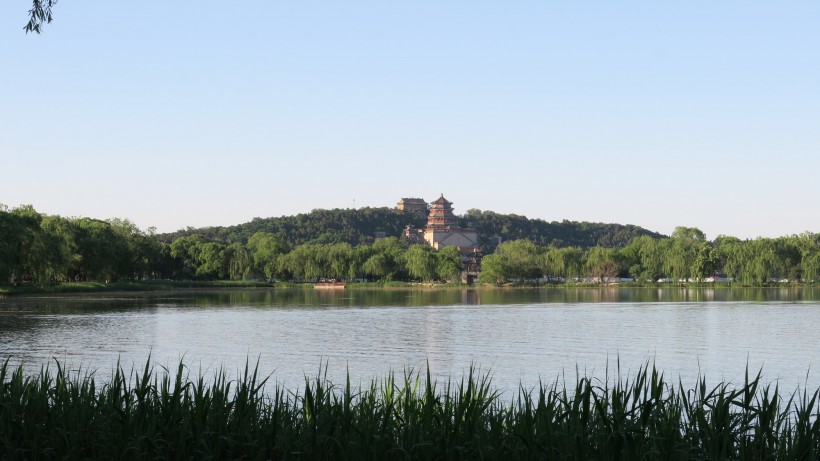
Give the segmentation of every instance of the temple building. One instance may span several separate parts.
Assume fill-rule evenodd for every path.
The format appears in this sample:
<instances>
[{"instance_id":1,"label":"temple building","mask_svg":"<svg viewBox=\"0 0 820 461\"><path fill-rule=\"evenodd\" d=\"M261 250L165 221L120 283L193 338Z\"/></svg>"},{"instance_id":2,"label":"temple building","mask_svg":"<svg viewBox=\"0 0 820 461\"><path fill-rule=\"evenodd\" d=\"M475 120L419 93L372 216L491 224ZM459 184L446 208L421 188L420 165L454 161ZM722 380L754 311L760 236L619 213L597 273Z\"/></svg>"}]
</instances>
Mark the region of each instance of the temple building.
<instances>
[{"instance_id":1,"label":"temple building","mask_svg":"<svg viewBox=\"0 0 820 461\"><path fill-rule=\"evenodd\" d=\"M476 231L471 228L459 227L457 219L452 210L452 203L444 198L442 194L438 199L430 204L427 226L424 230L424 239L428 244L436 249L448 246L457 246L460 252L470 252L478 249L479 245L478 237Z\"/></svg>"},{"instance_id":2,"label":"temple building","mask_svg":"<svg viewBox=\"0 0 820 461\"><path fill-rule=\"evenodd\" d=\"M396 206L396 210L407 213L414 213L423 215L427 214L428 210L428 206L427 202L420 198L401 198Z\"/></svg>"},{"instance_id":3,"label":"temple building","mask_svg":"<svg viewBox=\"0 0 820 461\"><path fill-rule=\"evenodd\" d=\"M477 233L475 229L459 226L457 217L453 214L452 202L446 200L442 194L438 199L428 205L420 199L402 199L396 208L403 211L408 209L403 207L410 203L414 203L416 210L421 210L420 204L406 201L421 201L428 213L427 225L424 229L417 228L412 225L407 225L403 233L404 240L412 244L421 244L425 243L436 249L453 246L457 248L465 269L461 276L464 283L471 284L478 274L482 257Z\"/></svg>"}]
</instances>

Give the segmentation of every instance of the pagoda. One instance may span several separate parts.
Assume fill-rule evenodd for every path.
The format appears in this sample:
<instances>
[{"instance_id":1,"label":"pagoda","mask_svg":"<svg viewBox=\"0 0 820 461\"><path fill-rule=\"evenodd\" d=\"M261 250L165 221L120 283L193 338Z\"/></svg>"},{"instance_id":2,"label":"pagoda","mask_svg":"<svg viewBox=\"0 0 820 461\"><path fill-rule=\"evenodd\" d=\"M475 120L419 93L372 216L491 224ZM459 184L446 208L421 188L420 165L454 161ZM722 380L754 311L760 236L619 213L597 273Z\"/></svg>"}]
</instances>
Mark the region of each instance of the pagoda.
<instances>
[{"instance_id":1,"label":"pagoda","mask_svg":"<svg viewBox=\"0 0 820 461\"><path fill-rule=\"evenodd\" d=\"M478 237L476 232L473 228L459 227L457 219L453 212L452 203L444 198L443 193L439 198L430 204L427 225L424 231L424 240L431 246L437 249L447 246L457 246L460 252L471 251L477 250L478 246Z\"/></svg>"},{"instance_id":2,"label":"pagoda","mask_svg":"<svg viewBox=\"0 0 820 461\"><path fill-rule=\"evenodd\" d=\"M452 203L444 198L442 194L439 198L430 204L427 225L427 229L440 229L457 227L457 219L452 210Z\"/></svg>"}]
</instances>

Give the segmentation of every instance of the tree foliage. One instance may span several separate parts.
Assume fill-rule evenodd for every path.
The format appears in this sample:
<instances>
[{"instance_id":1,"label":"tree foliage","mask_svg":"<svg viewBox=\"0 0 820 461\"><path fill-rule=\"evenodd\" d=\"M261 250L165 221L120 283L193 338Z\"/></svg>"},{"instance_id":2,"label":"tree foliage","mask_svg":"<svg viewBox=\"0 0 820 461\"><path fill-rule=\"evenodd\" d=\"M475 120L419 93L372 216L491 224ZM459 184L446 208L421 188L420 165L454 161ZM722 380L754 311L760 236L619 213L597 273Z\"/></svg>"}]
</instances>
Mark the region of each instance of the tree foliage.
<instances>
[{"instance_id":1,"label":"tree foliage","mask_svg":"<svg viewBox=\"0 0 820 461\"><path fill-rule=\"evenodd\" d=\"M234 226L222 227L191 228L159 236L167 244L182 236L195 234L201 235L210 241L217 241L227 245L236 242L246 243L253 234L259 232L270 233L281 236L291 247L307 243L348 243L352 245L371 244L377 240L376 235L382 233L389 237L399 237L408 224L420 229L426 222L426 217L410 213L401 213L389 208L374 208L318 210L292 216L265 218L255 218L250 222ZM636 226L627 225L564 221L560 222L548 222L516 215L507 215L472 209L459 219L460 225L474 228L489 253L494 250L493 237L499 237L502 241L529 240L539 246L551 245L557 247L577 246L583 248L598 246L617 248L625 246L636 237L643 235L658 239L664 236Z\"/></svg>"},{"instance_id":2,"label":"tree foliage","mask_svg":"<svg viewBox=\"0 0 820 461\"><path fill-rule=\"evenodd\" d=\"M32 32L40 34L43 24L49 24L53 21L52 10L53 6L57 3L57 0L33 0L32 8L28 12L29 16L29 20L24 27L26 33Z\"/></svg>"},{"instance_id":3,"label":"tree foliage","mask_svg":"<svg viewBox=\"0 0 820 461\"><path fill-rule=\"evenodd\" d=\"M664 236L636 226L628 225L565 221L559 222L548 222L538 219L529 219L523 216L512 214L505 215L489 211L470 209L461 219L461 224L475 229L483 242L490 242L490 237L500 237L502 241L521 240L528 240L539 246L569 247L574 246L585 248L596 246L619 248L625 246L636 237L644 235L656 238Z\"/></svg>"},{"instance_id":4,"label":"tree foliage","mask_svg":"<svg viewBox=\"0 0 820 461\"><path fill-rule=\"evenodd\" d=\"M0 211L0 283L11 283L29 282L45 285L67 281L112 280L123 279L132 280L161 272L160 266L165 260L163 256L163 244L152 234L143 232L128 220L114 219L106 221L87 218L67 218L39 214L31 205L24 205L8 211Z\"/></svg>"},{"instance_id":5,"label":"tree foliage","mask_svg":"<svg viewBox=\"0 0 820 461\"><path fill-rule=\"evenodd\" d=\"M239 228L226 232L183 232L171 239L141 229L126 219L67 218L40 214L29 204L9 210L0 205L0 283L31 283L45 285L69 281L103 281L153 279L241 279L314 280L322 278L382 280L455 281L464 269L461 256L454 246L438 250L425 245L410 245L396 237L379 238L365 237L365 230L353 232L363 241L351 243L338 238L321 223L346 216L357 224L338 227L339 232L377 228L375 223L359 228L360 224L387 211L374 208L354 219L349 210L336 210L330 213L314 212L312 218L300 218L315 223L316 227L304 226L297 239L283 231L255 230L244 238L251 228ZM785 237L745 240L721 235L710 243L697 228L678 227L671 237L637 236L620 249L601 244L587 247L552 244L542 245L530 239L505 240L483 258L481 279L493 283L542 279L575 279L602 282L614 277L632 277L646 282L662 279L699 281L715 276L728 277L741 283L759 285L775 281L816 281L820 275L820 234L807 233ZM315 236L297 245L290 242Z\"/></svg>"}]
</instances>

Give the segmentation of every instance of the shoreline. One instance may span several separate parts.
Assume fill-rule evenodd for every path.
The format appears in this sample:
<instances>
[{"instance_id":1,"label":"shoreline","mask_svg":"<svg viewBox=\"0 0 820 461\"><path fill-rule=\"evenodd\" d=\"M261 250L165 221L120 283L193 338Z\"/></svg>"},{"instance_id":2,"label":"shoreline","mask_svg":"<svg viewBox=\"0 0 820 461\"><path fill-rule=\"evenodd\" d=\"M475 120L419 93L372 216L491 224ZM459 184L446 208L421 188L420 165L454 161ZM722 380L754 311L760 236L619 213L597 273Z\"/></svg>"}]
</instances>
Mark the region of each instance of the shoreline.
<instances>
[{"instance_id":1,"label":"shoreline","mask_svg":"<svg viewBox=\"0 0 820 461\"><path fill-rule=\"evenodd\" d=\"M49 295L70 296L81 296L91 294L103 294L114 295L171 292L183 293L188 292L260 290L285 289L313 289L313 283L229 281L151 281L147 282L115 282L111 283L91 282L67 283L50 286L34 286L0 287L0 297L20 297ZM702 282L680 283L640 283L630 282L601 284L595 283L557 283L533 284L510 283L502 285L488 284L464 284L421 282L391 282L385 283L363 282L347 283L346 289L351 290L373 289L380 290L429 290L433 291L456 290L515 290L538 289L601 289L612 288L681 289L704 288L724 289L739 288L772 289L817 287L818 283L774 283L762 285L749 285L727 282L710 283Z\"/></svg>"}]
</instances>

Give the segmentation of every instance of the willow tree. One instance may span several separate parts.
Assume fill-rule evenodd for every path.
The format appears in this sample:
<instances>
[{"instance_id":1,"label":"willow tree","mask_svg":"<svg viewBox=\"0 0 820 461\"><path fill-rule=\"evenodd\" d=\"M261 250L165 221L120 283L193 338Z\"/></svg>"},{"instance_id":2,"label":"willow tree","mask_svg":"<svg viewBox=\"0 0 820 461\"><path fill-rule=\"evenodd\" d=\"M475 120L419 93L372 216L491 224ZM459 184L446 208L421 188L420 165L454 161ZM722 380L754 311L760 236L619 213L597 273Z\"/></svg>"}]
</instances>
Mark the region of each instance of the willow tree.
<instances>
[{"instance_id":1,"label":"willow tree","mask_svg":"<svg viewBox=\"0 0 820 461\"><path fill-rule=\"evenodd\" d=\"M441 281L456 280L463 270L463 266L458 248L451 246L440 249L436 254L436 275Z\"/></svg>"},{"instance_id":2,"label":"willow tree","mask_svg":"<svg viewBox=\"0 0 820 461\"><path fill-rule=\"evenodd\" d=\"M800 267L802 278L804 282L816 282L820 274L820 234L806 232L795 237L796 241L796 245L800 252Z\"/></svg>"},{"instance_id":3,"label":"willow tree","mask_svg":"<svg viewBox=\"0 0 820 461\"><path fill-rule=\"evenodd\" d=\"M666 257L664 263L664 271L675 280L687 280L693 277L696 259L702 246L706 241L705 236L700 229L677 226L672 235L670 241L671 243L666 252Z\"/></svg>"},{"instance_id":4,"label":"willow tree","mask_svg":"<svg viewBox=\"0 0 820 461\"><path fill-rule=\"evenodd\" d=\"M335 279L354 279L359 269L359 265L354 250L350 244L346 243L337 243L333 244L325 245L321 254L324 267L328 270L327 275Z\"/></svg>"},{"instance_id":5,"label":"willow tree","mask_svg":"<svg viewBox=\"0 0 820 461\"><path fill-rule=\"evenodd\" d=\"M691 270L691 274L699 281L713 274L718 268L718 264L719 264L717 251L708 242L702 242L697 249L697 252Z\"/></svg>"},{"instance_id":6,"label":"willow tree","mask_svg":"<svg viewBox=\"0 0 820 461\"><path fill-rule=\"evenodd\" d=\"M251 251L239 242L235 242L225 247L223 256L227 269L227 275L232 280L242 280L251 278L254 270L254 261Z\"/></svg>"},{"instance_id":7,"label":"willow tree","mask_svg":"<svg viewBox=\"0 0 820 461\"><path fill-rule=\"evenodd\" d=\"M282 275L279 270L279 259L290 250L289 246L285 240L281 235L261 231L255 233L248 239L247 248L251 252L254 266L254 270L258 273L263 274L269 279Z\"/></svg>"},{"instance_id":8,"label":"willow tree","mask_svg":"<svg viewBox=\"0 0 820 461\"><path fill-rule=\"evenodd\" d=\"M432 281L436 275L436 256L433 248L426 245L411 245L408 249L403 258L405 267L411 278L427 281Z\"/></svg>"},{"instance_id":9,"label":"willow tree","mask_svg":"<svg viewBox=\"0 0 820 461\"><path fill-rule=\"evenodd\" d=\"M618 254L614 249L596 246L589 249L584 256L584 266L588 275L597 278L602 283L607 279L617 277L620 271L619 263L617 262Z\"/></svg>"},{"instance_id":10,"label":"willow tree","mask_svg":"<svg viewBox=\"0 0 820 461\"><path fill-rule=\"evenodd\" d=\"M649 236L638 236L631 243L623 248L620 252L624 266L634 278L639 279L653 281L664 275L664 263L666 255L666 251L670 243L670 239L656 239Z\"/></svg>"}]
</instances>

